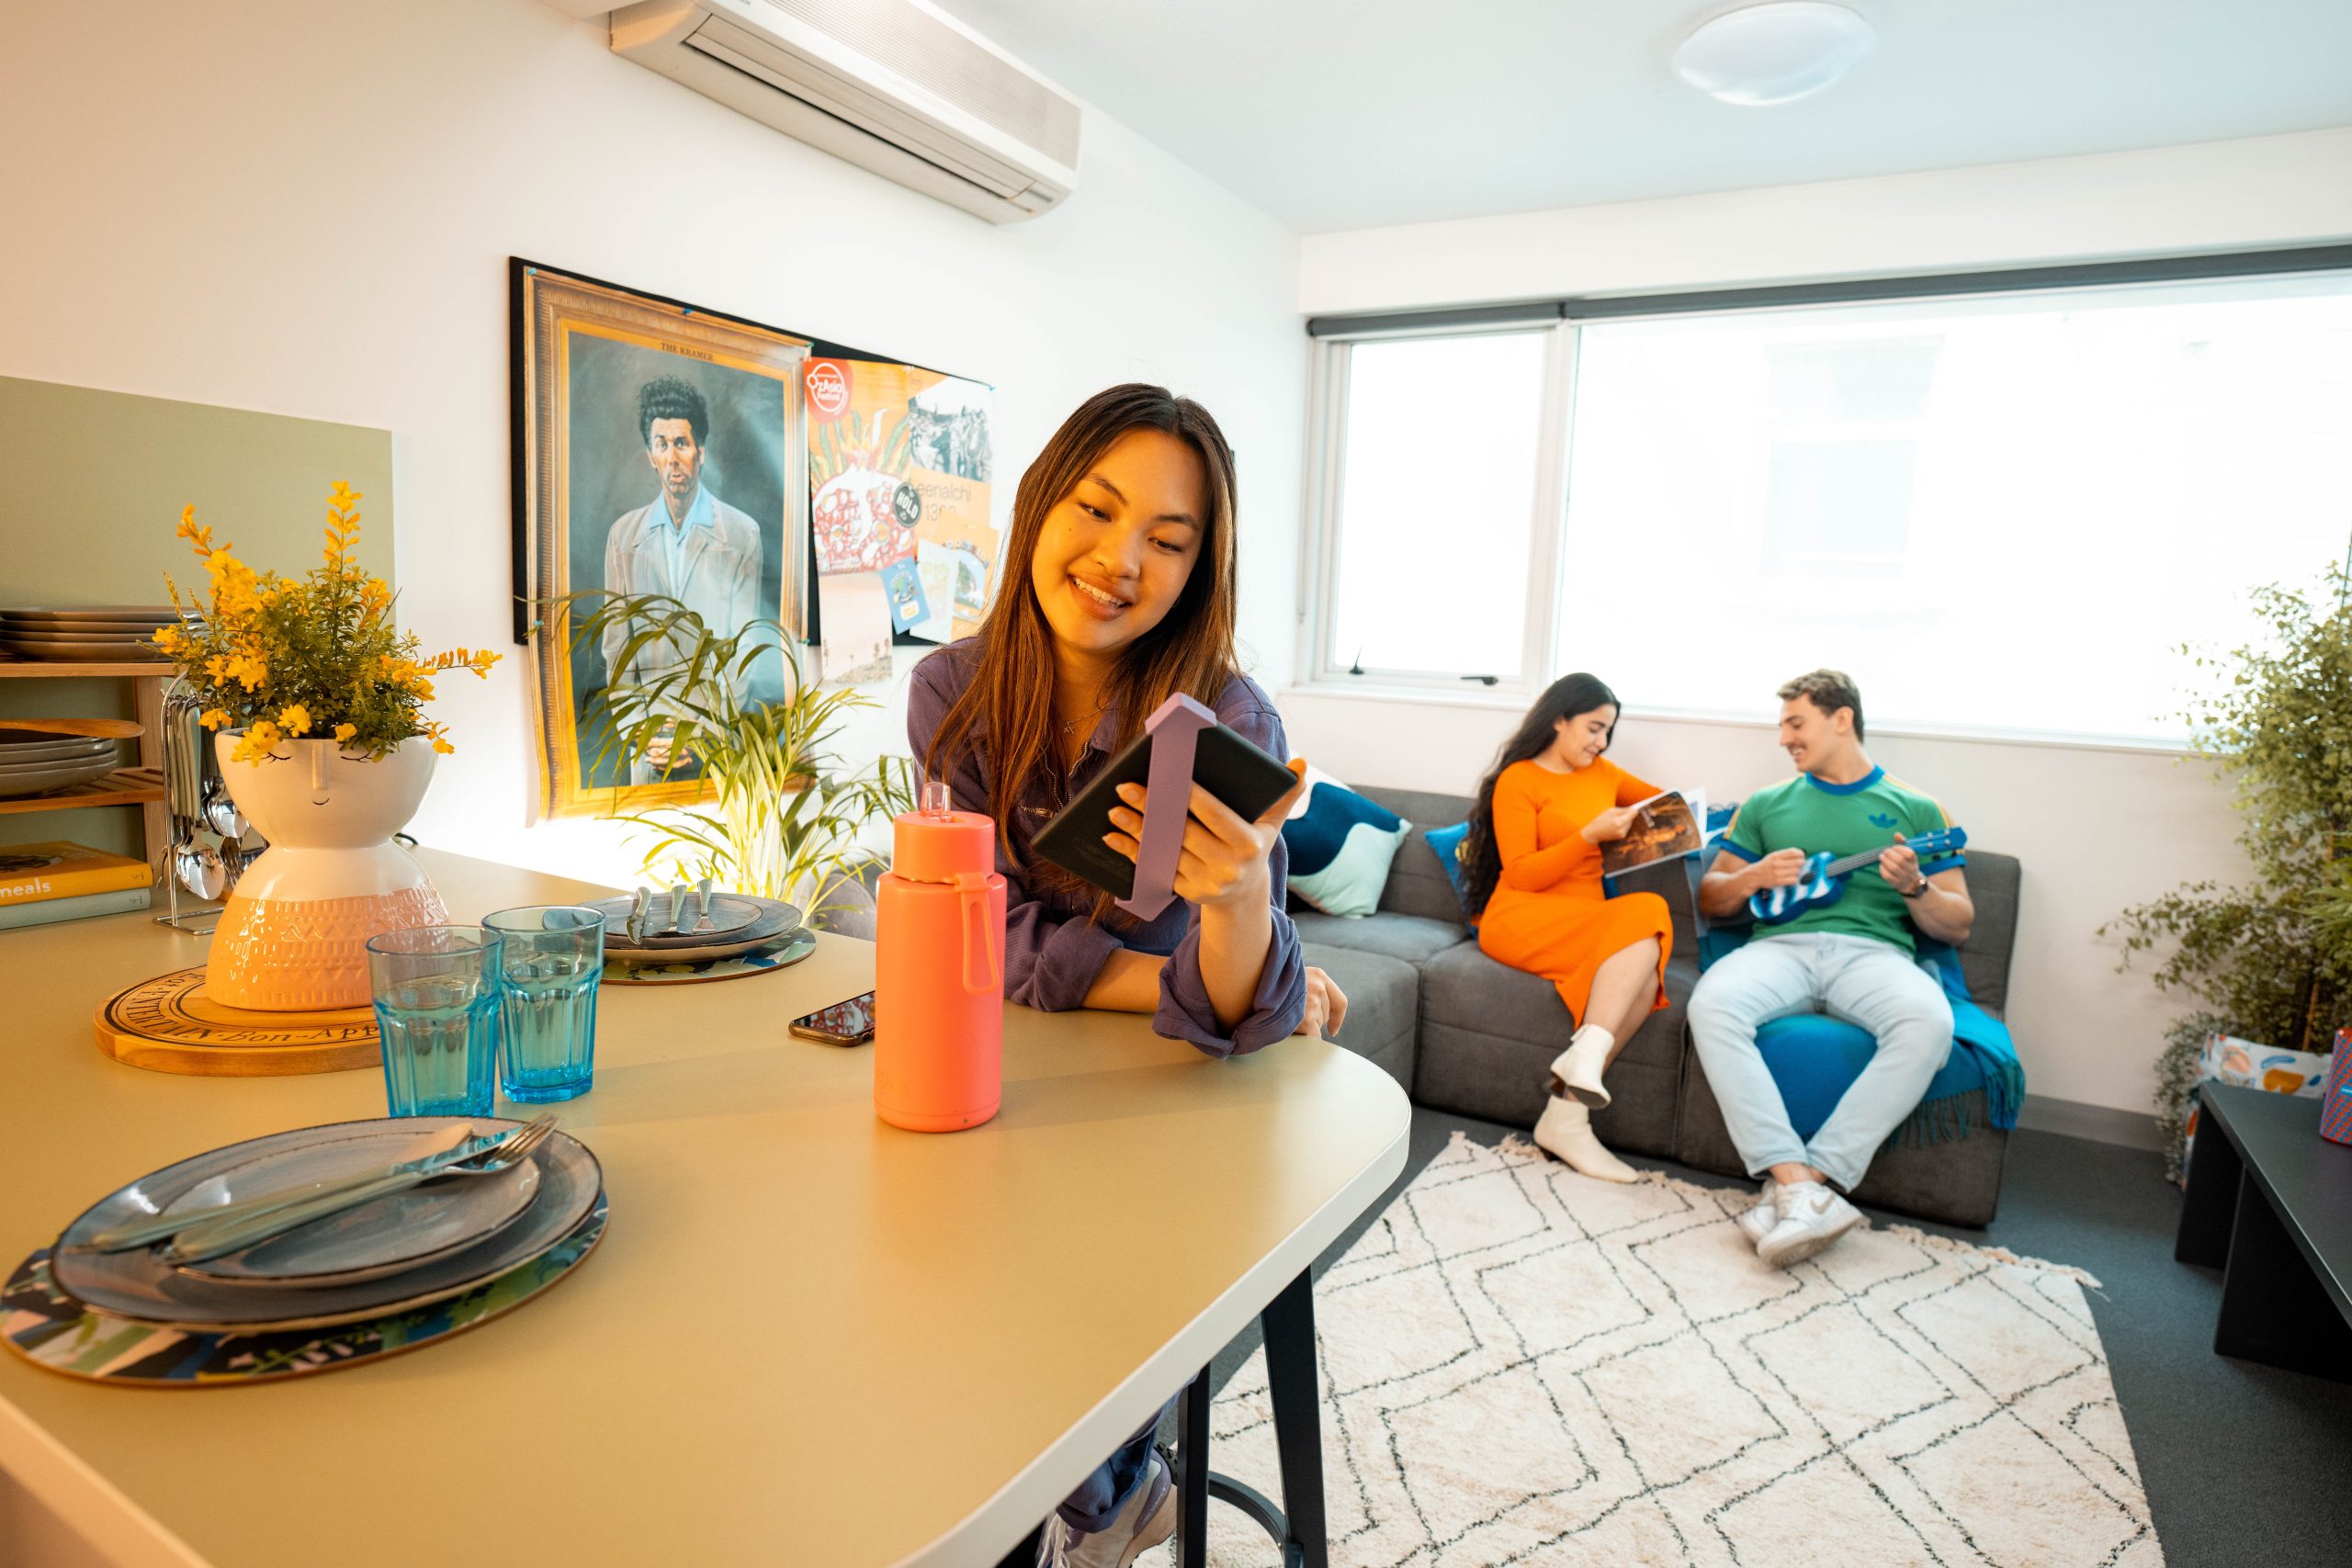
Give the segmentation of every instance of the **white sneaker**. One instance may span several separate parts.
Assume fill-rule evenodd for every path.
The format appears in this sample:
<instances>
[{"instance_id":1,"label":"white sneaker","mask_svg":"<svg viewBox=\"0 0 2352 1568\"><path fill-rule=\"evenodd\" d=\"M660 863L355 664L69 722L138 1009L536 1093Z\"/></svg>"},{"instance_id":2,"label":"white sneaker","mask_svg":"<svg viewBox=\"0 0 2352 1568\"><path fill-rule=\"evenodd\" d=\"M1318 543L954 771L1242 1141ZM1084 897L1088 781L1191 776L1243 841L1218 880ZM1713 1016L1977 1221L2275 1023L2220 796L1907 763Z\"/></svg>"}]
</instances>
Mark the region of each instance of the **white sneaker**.
<instances>
[{"instance_id":1,"label":"white sneaker","mask_svg":"<svg viewBox=\"0 0 2352 1568\"><path fill-rule=\"evenodd\" d=\"M1822 1183L1805 1182L1782 1185L1775 1199L1776 1224L1757 1245L1758 1256L1772 1267L1785 1269L1816 1254L1867 1221L1859 1210Z\"/></svg>"},{"instance_id":2,"label":"white sneaker","mask_svg":"<svg viewBox=\"0 0 2352 1568\"><path fill-rule=\"evenodd\" d=\"M1764 1181L1756 1203L1736 1216L1734 1223L1752 1245L1759 1245L1778 1223L1777 1202L1775 1190L1781 1184L1769 1176Z\"/></svg>"},{"instance_id":3,"label":"white sneaker","mask_svg":"<svg viewBox=\"0 0 2352 1568\"><path fill-rule=\"evenodd\" d=\"M1601 1144L1590 1127L1589 1108L1572 1100L1557 1096L1550 1099L1532 1134L1537 1145L1584 1176L1626 1185L1639 1180L1639 1172L1618 1158Z\"/></svg>"},{"instance_id":4,"label":"white sneaker","mask_svg":"<svg viewBox=\"0 0 2352 1568\"><path fill-rule=\"evenodd\" d=\"M1156 1450L1151 1454L1147 1477L1119 1514L1100 1532L1080 1532L1056 1516L1047 1519L1039 1539L1038 1568L1126 1568L1144 1553L1170 1538L1177 1524L1178 1500L1168 1464Z\"/></svg>"}]
</instances>

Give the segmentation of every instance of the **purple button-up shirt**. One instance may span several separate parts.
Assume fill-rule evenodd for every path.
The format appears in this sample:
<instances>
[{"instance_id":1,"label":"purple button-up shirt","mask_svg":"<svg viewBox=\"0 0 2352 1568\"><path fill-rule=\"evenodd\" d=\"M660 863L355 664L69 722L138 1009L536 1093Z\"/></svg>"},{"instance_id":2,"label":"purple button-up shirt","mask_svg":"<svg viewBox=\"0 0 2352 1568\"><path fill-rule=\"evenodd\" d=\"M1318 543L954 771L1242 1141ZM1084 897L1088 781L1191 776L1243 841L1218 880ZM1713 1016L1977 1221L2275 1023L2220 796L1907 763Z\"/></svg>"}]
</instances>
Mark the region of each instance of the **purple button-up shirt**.
<instances>
[{"instance_id":1,"label":"purple button-up shirt","mask_svg":"<svg viewBox=\"0 0 2352 1568\"><path fill-rule=\"evenodd\" d=\"M1091 919L1097 897L1091 887L1067 892L1033 886L1009 863L1000 840L996 869L1009 880L1004 976L1010 999L1046 1011L1080 1009L1110 954L1122 946L1166 957L1153 1028L1219 1057L1253 1051L1295 1032L1306 1014L1305 969L1298 935L1284 909L1286 847L1278 837L1270 853L1272 936L1250 1010L1229 1032L1221 1028L1199 966L1200 926L1198 906L1179 897L1147 923L1114 908L1101 924ZM1030 843L1036 832L1108 764L1121 716L1106 711L1072 771L1058 780L1050 766L1037 776L1016 807L1009 836L1024 863L1035 863ZM969 684L978 667L978 641L970 637L941 649L916 666L910 694L908 731L914 757L922 765L942 718ZM1274 757L1289 756L1282 721L1263 690L1246 676L1236 676L1213 705L1218 719ZM948 776L956 808L986 814L990 808L984 739L978 752L967 752Z\"/></svg>"}]
</instances>

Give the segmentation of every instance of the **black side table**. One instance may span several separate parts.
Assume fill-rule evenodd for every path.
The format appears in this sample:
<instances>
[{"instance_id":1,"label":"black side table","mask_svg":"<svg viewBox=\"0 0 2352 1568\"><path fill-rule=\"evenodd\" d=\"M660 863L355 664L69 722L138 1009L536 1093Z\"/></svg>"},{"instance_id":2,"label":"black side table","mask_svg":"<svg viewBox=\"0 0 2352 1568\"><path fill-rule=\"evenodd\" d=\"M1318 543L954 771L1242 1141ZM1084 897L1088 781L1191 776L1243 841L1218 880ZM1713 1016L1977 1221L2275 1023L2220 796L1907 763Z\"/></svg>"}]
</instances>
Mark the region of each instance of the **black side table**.
<instances>
[{"instance_id":1,"label":"black side table","mask_svg":"<svg viewBox=\"0 0 2352 1568\"><path fill-rule=\"evenodd\" d=\"M2182 1262L2224 1268L2223 1289L2213 1348L2217 1354L2352 1382L2352 1148L2318 1136L2319 1101L2209 1082L2201 1089L2202 1106L2174 1256Z\"/></svg>"}]
</instances>

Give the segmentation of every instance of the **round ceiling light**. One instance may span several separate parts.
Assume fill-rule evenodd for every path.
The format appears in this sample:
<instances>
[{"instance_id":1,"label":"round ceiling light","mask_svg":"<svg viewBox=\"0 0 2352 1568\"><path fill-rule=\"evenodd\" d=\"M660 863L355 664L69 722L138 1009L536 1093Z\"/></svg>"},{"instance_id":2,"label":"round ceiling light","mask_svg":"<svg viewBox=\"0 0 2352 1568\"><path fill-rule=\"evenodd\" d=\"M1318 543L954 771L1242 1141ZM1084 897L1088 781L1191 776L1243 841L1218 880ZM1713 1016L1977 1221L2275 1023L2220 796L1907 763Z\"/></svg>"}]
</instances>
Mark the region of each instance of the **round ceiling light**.
<instances>
[{"instance_id":1,"label":"round ceiling light","mask_svg":"<svg viewBox=\"0 0 2352 1568\"><path fill-rule=\"evenodd\" d=\"M1672 67L1684 83L1726 102L1746 106L1777 105L1812 94L1840 79L1871 52L1875 41L1874 28L1854 10L1821 0L1775 0L1719 16L1700 26L1674 52Z\"/></svg>"}]
</instances>

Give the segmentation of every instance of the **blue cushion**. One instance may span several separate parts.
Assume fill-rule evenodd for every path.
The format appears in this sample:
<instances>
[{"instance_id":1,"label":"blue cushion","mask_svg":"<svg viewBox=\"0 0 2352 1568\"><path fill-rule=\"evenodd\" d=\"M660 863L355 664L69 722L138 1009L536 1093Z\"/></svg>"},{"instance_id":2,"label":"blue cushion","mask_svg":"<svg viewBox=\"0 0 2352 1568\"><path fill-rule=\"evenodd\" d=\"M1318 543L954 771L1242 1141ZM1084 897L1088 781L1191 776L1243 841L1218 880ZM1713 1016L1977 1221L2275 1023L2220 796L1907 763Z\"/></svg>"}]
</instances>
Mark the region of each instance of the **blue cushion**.
<instances>
[{"instance_id":1,"label":"blue cushion","mask_svg":"<svg viewBox=\"0 0 2352 1568\"><path fill-rule=\"evenodd\" d=\"M1800 1139L1812 1139L1875 1053L1875 1037L1853 1023L1823 1014L1803 1013L1774 1020L1758 1028L1757 1046L1779 1089L1791 1124ZM1984 1087L1984 1075L1977 1054L1956 1047L1921 1097L1923 1104Z\"/></svg>"},{"instance_id":2,"label":"blue cushion","mask_svg":"<svg viewBox=\"0 0 2352 1568\"><path fill-rule=\"evenodd\" d=\"M1451 828L1430 828L1420 836L1437 854L1437 864L1446 868L1446 882L1453 882L1455 898L1465 898L1463 889L1463 840L1470 837L1470 823L1453 823Z\"/></svg>"},{"instance_id":3,"label":"blue cushion","mask_svg":"<svg viewBox=\"0 0 2352 1568\"><path fill-rule=\"evenodd\" d=\"M1464 919L1468 919L1466 902L1465 870L1460 859L1462 849L1467 836L1469 825L1465 822L1425 831L1424 839L1435 854L1452 886L1458 902L1464 906Z\"/></svg>"},{"instance_id":4,"label":"blue cushion","mask_svg":"<svg viewBox=\"0 0 2352 1568\"><path fill-rule=\"evenodd\" d=\"M1321 770L1307 769L1308 786L1282 829L1288 855L1288 885L1302 899L1329 915L1361 916L1375 912L1393 859L1411 826L1394 813L1346 787Z\"/></svg>"}]
</instances>

